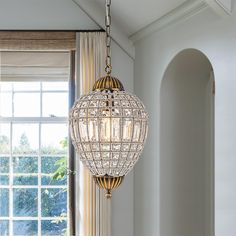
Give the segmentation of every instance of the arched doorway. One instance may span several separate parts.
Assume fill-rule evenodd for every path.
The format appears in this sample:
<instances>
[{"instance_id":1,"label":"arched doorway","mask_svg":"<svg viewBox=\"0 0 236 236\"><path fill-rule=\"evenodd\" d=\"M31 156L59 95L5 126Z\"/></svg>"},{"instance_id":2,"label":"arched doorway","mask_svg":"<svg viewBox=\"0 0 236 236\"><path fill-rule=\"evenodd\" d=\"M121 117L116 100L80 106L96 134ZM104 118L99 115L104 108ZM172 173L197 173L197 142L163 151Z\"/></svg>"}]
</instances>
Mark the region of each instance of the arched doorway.
<instances>
[{"instance_id":1,"label":"arched doorway","mask_svg":"<svg viewBox=\"0 0 236 236\"><path fill-rule=\"evenodd\" d=\"M211 64L207 57L201 52L195 49L186 49L181 52L171 61L166 70L163 79L161 89L161 96L160 151L160 213L161 225L160 231L162 236L210 236L214 235L214 75Z\"/></svg>"}]
</instances>

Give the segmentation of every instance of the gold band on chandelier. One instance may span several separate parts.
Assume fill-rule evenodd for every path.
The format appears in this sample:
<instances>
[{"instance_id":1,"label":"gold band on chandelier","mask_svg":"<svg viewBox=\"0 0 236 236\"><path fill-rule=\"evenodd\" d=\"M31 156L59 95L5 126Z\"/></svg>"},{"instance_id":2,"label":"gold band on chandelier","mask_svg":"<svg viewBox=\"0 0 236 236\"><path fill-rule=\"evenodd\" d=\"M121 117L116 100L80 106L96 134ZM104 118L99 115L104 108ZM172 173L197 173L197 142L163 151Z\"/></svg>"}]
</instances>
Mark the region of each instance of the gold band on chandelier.
<instances>
[{"instance_id":1,"label":"gold band on chandelier","mask_svg":"<svg viewBox=\"0 0 236 236\"><path fill-rule=\"evenodd\" d=\"M109 75L106 76L101 78L96 81L93 87L93 91L100 91L108 89L108 90L117 91L124 91L124 88L122 83L116 78Z\"/></svg>"},{"instance_id":2,"label":"gold band on chandelier","mask_svg":"<svg viewBox=\"0 0 236 236\"><path fill-rule=\"evenodd\" d=\"M116 188L121 185L122 181L123 183L124 176L120 176L116 177L106 175L104 176L95 176L93 177L97 185L101 188L106 190L106 196L107 198L111 198L112 197L111 190L115 189Z\"/></svg>"}]
</instances>

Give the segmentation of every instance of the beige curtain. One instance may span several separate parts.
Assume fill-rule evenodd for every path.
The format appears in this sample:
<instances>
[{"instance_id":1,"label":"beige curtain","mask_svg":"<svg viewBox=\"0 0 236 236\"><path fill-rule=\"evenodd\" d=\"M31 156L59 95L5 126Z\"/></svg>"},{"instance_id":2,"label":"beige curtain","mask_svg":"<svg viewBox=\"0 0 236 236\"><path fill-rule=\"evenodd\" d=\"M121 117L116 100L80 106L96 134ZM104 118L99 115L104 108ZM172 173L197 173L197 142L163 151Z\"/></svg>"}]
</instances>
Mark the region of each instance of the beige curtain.
<instances>
[{"instance_id":1,"label":"beige curtain","mask_svg":"<svg viewBox=\"0 0 236 236\"><path fill-rule=\"evenodd\" d=\"M105 199L104 192L96 187L91 175L88 170L83 167L81 163L77 163L77 168L79 168L79 172L78 176L79 180L79 192L77 195L79 199L79 214L77 219L79 220L79 231L78 235L82 236L110 236L110 200ZM104 75L105 61L105 32L87 32L85 33L79 33L79 62L80 78L78 82L79 83L80 91L79 90L80 95L89 93L92 89L95 80Z\"/></svg>"}]
</instances>

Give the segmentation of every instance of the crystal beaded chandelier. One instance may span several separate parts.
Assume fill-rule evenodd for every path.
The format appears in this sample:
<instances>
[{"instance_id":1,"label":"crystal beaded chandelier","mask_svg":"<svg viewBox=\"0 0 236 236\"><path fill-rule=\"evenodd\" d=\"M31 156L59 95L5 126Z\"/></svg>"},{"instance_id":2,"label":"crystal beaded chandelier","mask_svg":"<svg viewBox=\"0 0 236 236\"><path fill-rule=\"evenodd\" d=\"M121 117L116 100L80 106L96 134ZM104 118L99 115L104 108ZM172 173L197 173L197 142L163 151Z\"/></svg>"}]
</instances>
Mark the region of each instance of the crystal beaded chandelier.
<instances>
[{"instance_id":1,"label":"crystal beaded chandelier","mask_svg":"<svg viewBox=\"0 0 236 236\"><path fill-rule=\"evenodd\" d=\"M125 92L122 83L116 78L111 76L111 46L110 27L111 23L110 10L111 0L106 0L106 55L106 69L105 67L106 76L99 79L95 82L92 92L83 96L76 101L70 112L70 116L69 120L70 126L70 132L74 147L78 153L83 164L89 169L93 176L95 181L99 187L105 189L107 198L111 198L111 190L119 186L122 182L124 178L133 167L138 160L143 149L146 140L148 129L148 115L142 102L135 96L129 93Z\"/></svg>"}]
</instances>

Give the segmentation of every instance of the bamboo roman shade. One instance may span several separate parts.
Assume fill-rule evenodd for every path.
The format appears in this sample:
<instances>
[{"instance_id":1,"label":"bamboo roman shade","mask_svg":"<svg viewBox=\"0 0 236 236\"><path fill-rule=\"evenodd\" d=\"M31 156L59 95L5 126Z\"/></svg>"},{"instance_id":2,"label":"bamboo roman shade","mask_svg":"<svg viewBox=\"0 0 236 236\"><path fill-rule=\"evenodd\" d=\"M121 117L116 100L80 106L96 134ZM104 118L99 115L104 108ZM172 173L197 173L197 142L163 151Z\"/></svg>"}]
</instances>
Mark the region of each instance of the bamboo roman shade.
<instances>
[{"instance_id":1,"label":"bamboo roman shade","mask_svg":"<svg viewBox=\"0 0 236 236\"><path fill-rule=\"evenodd\" d=\"M68 79L69 63L69 52L76 49L76 33L69 31L0 31L0 57L1 69L0 73L2 82L9 80L13 81L32 80L32 79L39 80L64 80Z\"/></svg>"},{"instance_id":2,"label":"bamboo roman shade","mask_svg":"<svg viewBox=\"0 0 236 236\"><path fill-rule=\"evenodd\" d=\"M0 31L0 50L14 50L16 51L21 50L76 50L76 33L74 32L46 31Z\"/></svg>"},{"instance_id":3,"label":"bamboo roman shade","mask_svg":"<svg viewBox=\"0 0 236 236\"><path fill-rule=\"evenodd\" d=\"M35 80L39 81L68 80L70 68L70 51L34 51L28 50L16 51L4 50L0 52L0 71L1 81L30 81Z\"/></svg>"}]
</instances>

